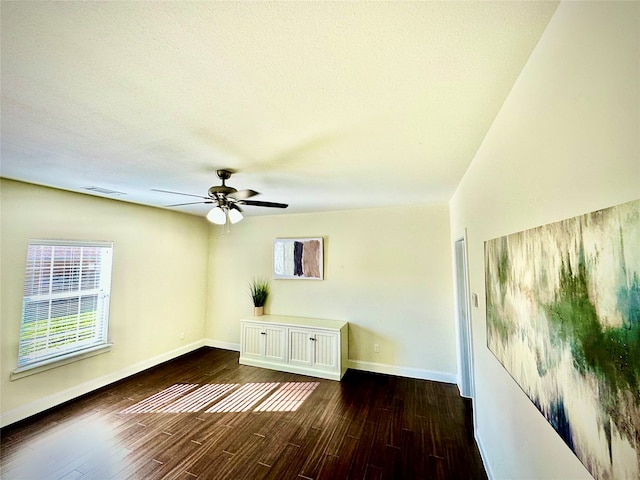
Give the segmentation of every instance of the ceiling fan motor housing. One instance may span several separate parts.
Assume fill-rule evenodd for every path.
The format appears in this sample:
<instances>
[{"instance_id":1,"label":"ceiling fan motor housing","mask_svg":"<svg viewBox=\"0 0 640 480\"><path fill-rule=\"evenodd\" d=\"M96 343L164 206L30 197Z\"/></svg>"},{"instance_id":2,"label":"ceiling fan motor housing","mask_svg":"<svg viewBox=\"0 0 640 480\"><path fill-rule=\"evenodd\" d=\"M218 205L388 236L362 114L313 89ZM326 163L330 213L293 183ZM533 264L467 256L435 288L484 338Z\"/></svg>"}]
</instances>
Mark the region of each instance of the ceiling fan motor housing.
<instances>
[{"instance_id":1,"label":"ceiling fan motor housing","mask_svg":"<svg viewBox=\"0 0 640 480\"><path fill-rule=\"evenodd\" d=\"M218 186L213 186L209 188L208 193L209 197L220 200L224 200L226 196L237 192L236 188L226 186L225 181L229 179L232 175L233 171L229 169L219 169L215 171L217 175L222 181L222 185Z\"/></svg>"},{"instance_id":2,"label":"ceiling fan motor housing","mask_svg":"<svg viewBox=\"0 0 640 480\"><path fill-rule=\"evenodd\" d=\"M209 197L214 198L219 198L220 196L224 196L232 194L237 192L237 189L224 185L219 186L213 186L209 188L208 193Z\"/></svg>"}]
</instances>

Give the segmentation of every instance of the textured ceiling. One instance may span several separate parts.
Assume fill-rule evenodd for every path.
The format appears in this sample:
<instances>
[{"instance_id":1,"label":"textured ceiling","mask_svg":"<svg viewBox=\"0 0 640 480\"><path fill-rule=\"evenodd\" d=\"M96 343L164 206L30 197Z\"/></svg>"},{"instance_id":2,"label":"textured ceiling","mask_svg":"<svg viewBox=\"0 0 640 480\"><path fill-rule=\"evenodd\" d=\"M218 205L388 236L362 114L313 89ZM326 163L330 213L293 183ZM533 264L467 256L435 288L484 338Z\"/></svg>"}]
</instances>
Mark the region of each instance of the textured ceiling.
<instances>
[{"instance_id":1,"label":"textured ceiling","mask_svg":"<svg viewBox=\"0 0 640 480\"><path fill-rule=\"evenodd\" d=\"M1 176L89 194L83 187L94 186L122 192L120 200L159 206L190 199L151 191L155 188L205 195L209 186L219 184L214 170L227 166L238 171L228 183L239 189L251 188L262 193L256 200L290 203L288 210L245 207L246 215L321 211L414 203L443 203L450 199L492 122L554 12L558 2L146 2L1 2ZM200 205L175 209L204 216L209 207Z\"/></svg>"}]
</instances>

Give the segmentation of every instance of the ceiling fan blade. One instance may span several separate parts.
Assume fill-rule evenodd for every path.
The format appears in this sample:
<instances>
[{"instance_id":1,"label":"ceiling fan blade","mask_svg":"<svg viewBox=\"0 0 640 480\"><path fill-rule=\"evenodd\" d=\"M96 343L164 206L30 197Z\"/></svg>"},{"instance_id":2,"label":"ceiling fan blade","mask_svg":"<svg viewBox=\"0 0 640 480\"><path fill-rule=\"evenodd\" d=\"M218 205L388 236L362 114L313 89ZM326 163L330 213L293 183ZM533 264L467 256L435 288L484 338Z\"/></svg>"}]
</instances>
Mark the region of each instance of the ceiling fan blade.
<instances>
[{"instance_id":1,"label":"ceiling fan blade","mask_svg":"<svg viewBox=\"0 0 640 480\"><path fill-rule=\"evenodd\" d=\"M288 204L269 202L260 201L246 200L242 200L237 203L239 203L243 205L256 206L266 207L281 208L287 208Z\"/></svg>"},{"instance_id":2,"label":"ceiling fan blade","mask_svg":"<svg viewBox=\"0 0 640 480\"><path fill-rule=\"evenodd\" d=\"M169 205L165 205L165 207L173 207L190 205L199 204L210 204L214 203L214 202L210 200L208 201L190 202L186 203L174 204Z\"/></svg>"},{"instance_id":3,"label":"ceiling fan blade","mask_svg":"<svg viewBox=\"0 0 640 480\"><path fill-rule=\"evenodd\" d=\"M209 198L204 196L191 194L179 192L165 190L157 189L151 189L151 191L154 191L163 193L176 194L181 195L188 196L209 200Z\"/></svg>"},{"instance_id":4,"label":"ceiling fan blade","mask_svg":"<svg viewBox=\"0 0 640 480\"><path fill-rule=\"evenodd\" d=\"M250 189L246 189L248 190L243 190L232 193L231 192L228 196L233 198L237 200L241 200L252 197L259 194L260 193Z\"/></svg>"}]
</instances>

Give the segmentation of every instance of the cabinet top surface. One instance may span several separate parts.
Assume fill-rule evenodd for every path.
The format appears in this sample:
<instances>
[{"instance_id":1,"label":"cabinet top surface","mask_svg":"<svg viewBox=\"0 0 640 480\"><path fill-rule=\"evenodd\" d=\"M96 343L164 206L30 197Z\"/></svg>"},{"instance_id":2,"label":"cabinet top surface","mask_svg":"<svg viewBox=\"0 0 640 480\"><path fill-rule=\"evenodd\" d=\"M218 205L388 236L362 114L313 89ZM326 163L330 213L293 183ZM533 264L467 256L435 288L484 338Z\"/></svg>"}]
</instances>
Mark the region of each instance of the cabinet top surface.
<instances>
[{"instance_id":1,"label":"cabinet top surface","mask_svg":"<svg viewBox=\"0 0 640 480\"><path fill-rule=\"evenodd\" d=\"M323 319L293 316L273 315L264 315L259 317L253 316L244 318L243 321L265 323L281 324L305 327L311 327L337 329L341 329L349 323L344 321Z\"/></svg>"}]
</instances>

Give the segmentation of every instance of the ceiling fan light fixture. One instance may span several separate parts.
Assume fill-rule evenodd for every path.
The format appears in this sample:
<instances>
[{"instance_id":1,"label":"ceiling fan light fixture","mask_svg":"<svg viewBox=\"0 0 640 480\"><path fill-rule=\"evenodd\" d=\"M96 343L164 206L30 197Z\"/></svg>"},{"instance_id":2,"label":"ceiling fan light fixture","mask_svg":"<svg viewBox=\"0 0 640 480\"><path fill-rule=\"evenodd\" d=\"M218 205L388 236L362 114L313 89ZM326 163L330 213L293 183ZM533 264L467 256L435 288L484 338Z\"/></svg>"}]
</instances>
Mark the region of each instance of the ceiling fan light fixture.
<instances>
[{"instance_id":1,"label":"ceiling fan light fixture","mask_svg":"<svg viewBox=\"0 0 640 480\"><path fill-rule=\"evenodd\" d=\"M222 225L226 224L226 217L225 213L221 208L216 206L210 210L206 216L207 220L215 224Z\"/></svg>"},{"instance_id":2,"label":"ceiling fan light fixture","mask_svg":"<svg viewBox=\"0 0 640 480\"><path fill-rule=\"evenodd\" d=\"M242 220L244 218L243 217L242 213L238 210L232 208L228 210L228 214L230 222L234 224Z\"/></svg>"}]
</instances>

